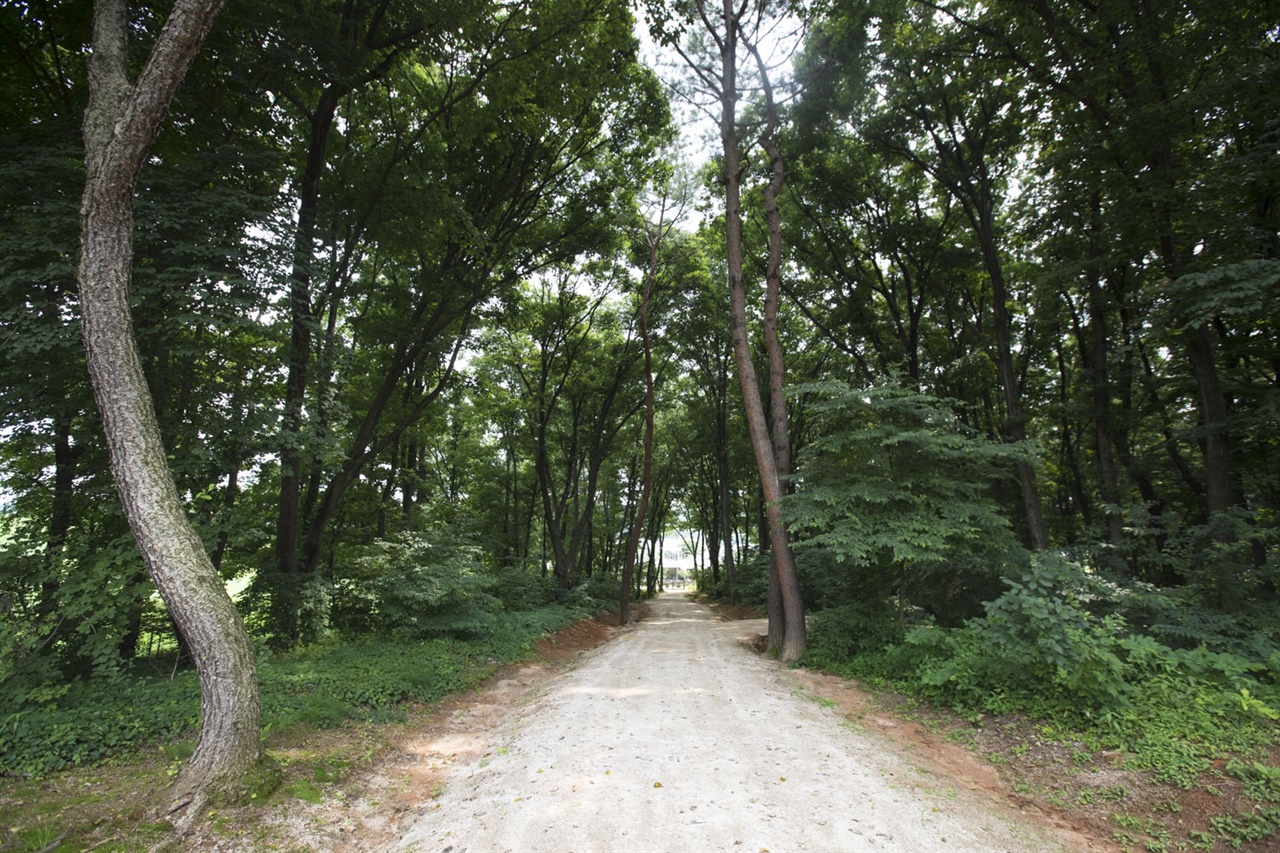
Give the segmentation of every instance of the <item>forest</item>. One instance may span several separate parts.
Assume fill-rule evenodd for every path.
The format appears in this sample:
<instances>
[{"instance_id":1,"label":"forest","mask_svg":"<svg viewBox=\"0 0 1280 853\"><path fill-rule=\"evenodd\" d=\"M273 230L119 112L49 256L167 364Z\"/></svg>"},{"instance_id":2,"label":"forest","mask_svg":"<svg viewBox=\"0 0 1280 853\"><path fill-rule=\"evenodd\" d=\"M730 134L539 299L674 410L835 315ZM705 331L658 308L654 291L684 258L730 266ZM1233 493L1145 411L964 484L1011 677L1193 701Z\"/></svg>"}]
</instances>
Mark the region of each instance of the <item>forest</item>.
<instances>
[{"instance_id":1,"label":"forest","mask_svg":"<svg viewBox=\"0 0 1280 853\"><path fill-rule=\"evenodd\" d=\"M234 669L247 692L223 698L250 713L242 763L201 766L200 747L178 781L198 810L268 765L257 722L271 726L384 718L409 699L429 701L508 660L548 629L609 607L628 613L668 583L662 546L678 542L694 560L697 592L768 612L771 651L782 658L919 696L971 716L1021 711L1132 754L1139 765L1187 788L1223 766L1261 792L1258 809L1221 830L1225 838L1259 838L1280 829L1280 4L1276 0L278 0L213 5L207 36L187 36L190 67L171 72L172 97L117 188L128 201L118 327L98 327L95 225L122 144L124 105L146 111L172 12L200 4L6 0L0 5L0 775L30 777L204 729L211 738L211 679L202 667ZM172 520L193 532L190 564L130 495L131 447L154 432L151 474L171 478ZM110 361L111 341L132 342L151 426L111 413L125 374ZM235 640L238 658L206 650L202 619Z\"/></svg>"}]
</instances>

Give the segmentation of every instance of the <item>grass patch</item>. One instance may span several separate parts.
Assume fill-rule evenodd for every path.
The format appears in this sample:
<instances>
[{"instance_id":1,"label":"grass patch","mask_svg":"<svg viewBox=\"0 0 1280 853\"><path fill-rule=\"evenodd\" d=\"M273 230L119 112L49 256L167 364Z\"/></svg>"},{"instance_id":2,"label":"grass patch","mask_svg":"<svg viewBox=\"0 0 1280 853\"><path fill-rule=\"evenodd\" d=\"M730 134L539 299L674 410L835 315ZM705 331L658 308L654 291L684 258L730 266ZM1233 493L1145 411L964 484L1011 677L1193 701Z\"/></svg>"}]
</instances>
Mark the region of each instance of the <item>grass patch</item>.
<instances>
[{"instance_id":1,"label":"grass patch","mask_svg":"<svg viewBox=\"0 0 1280 853\"><path fill-rule=\"evenodd\" d=\"M322 802L324 798L324 794L322 790L314 784L308 780L303 779L290 784L285 788L285 792L296 799L315 804Z\"/></svg>"},{"instance_id":2,"label":"grass patch","mask_svg":"<svg viewBox=\"0 0 1280 853\"><path fill-rule=\"evenodd\" d=\"M500 665L526 655L536 639L571 622L578 613L559 606L507 615L484 636L465 639L362 639L352 642L333 639L288 654L266 657L258 662L263 729L269 733L300 726L331 728L358 721L387 722L404 719L403 704L410 701L429 703L480 682ZM198 727L200 708L199 686L194 672L187 671L170 678L130 677L73 683L65 695L49 705L17 708L0 706L0 775L37 778L68 767L87 766L132 755L144 744L167 741L170 761L184 760L175 743Z\"/></svg>"},{"instance_id":3,"label":"grass patch","mask_svg":"<svg viewBox=\"0 0 1280 853\"><path fill-rule=\"evenodd\" d=\"M511 615L502 628L485 637L461 641L365 642L344 646L325 644L264 660L260 668L264 709L265 741L271 756L282 765L283 783L270 802L285 808L323 802L350 780L354 771L370 767L391 741L385 723L417 718L446 693L473 687L503 664L527 657L537 639L575 620L576 610L552 606L543 611ZM185 728L172 741L134 743L97 761L26 776L10 772L0 782L0 850L41 850L58 841L51 850L131 851L138 849L164 849L173 827L152 822L151 811L157 804L155 792L163 791L196 744ZM209 826L249 849L272 849L244 833L258 832L253 807L211 815ZM133 702L109 705L128 691L117 687L96 694L111 718L135 706ZM173 691L183 690L180 678L165 682ZM198 712L198 694L189 697ZM375 670L379 676L361 684Z\"/></svg>"}]
</instances>

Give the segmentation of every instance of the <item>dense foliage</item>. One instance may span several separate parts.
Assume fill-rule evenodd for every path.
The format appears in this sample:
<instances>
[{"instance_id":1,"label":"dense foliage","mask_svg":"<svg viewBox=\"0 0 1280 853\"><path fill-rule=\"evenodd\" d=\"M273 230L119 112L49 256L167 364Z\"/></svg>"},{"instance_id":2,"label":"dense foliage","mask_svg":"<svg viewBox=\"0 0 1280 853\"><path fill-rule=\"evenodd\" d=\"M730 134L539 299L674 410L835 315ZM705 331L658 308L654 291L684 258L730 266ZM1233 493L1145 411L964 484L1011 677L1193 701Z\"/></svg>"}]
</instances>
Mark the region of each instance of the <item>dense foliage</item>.
<instances>
[{"instance_id":1,"label":"dense foliage","mask_svg":"<svg viewBox=\"0 0 1280 853\"><path fill-rule=\"evenodd\" d=\"M1276 93L1280 43L1273 4L1156 3L868 2L838 3L812 27L798 71L804 87L793 115L793 298L843 371L823 370L823 397L795 401L815 413L815 433L803 454L792 514L808 533L810 585L844 596L818 594L807 663L897 687L979 718L1016 711L1040 716L1043 732L1126 752L1160 778L1188 787L1231 755L1267 756L1280 714L1276 558L1278 449L1275 301L1280 291ZM1256 813L1218 830L1232 844L1280 829L1268 794Z\"/></svg>"},{"instance_id":2,"label":"dense foliage","mask_svg":"<svg viewBox=\"0 0 1280 853\"><path fill-rule=\"evenodd\" d=\"M763 21L805 23L792 63L770 67L778 114L767 109L759 66L743 61L740 116L747 289L762 292L770 270L765 190L781 157L781 310L792 465L784 504L812 629L808 663L894 684L975 715L1018 709L1091 731L1185 785L1209 761L1274 740L1280 708L1280 523L1280 32L1271 0L1160 2L842 0L825 4L757 4ZM640 494L645 380L638 314L653 228L644 204L672 173L668 95L641 59L628 3L548 0L530 3L268 2L231 6L186 81L139 186L133 304L139 344L177 487L263 653L263 706L272 725L385 713L400 697L430 698L560 618L561 608L615 599ZM0 693L0 772L39 772L182 730L194 720L185 646L160 606L119 511L81 352L75 279L88 4L65 1L1 7L0 161ZM684 222L658 245L647 317L656 408L652 491L634 589L650 594L665 582L661 540L684 537L703 592L763 604L769 595L768 529L734 374L729 328L725 223L713 159L697 222ZM701 3L651 4L659 39L695 50L689 22ZM134 6L135 61L144 56L165 4ZM700 88L688 76L666 81L696 106Z\"/></svg>"}]
</instances>

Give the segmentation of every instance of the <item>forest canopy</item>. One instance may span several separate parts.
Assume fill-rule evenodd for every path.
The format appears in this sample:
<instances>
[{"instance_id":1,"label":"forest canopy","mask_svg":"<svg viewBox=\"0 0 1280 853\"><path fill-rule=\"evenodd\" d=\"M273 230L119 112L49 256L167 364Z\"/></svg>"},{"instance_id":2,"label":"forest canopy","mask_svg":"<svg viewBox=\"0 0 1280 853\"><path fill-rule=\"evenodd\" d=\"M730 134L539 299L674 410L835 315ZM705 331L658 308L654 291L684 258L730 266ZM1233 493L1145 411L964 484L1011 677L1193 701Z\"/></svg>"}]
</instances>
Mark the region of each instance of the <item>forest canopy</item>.
<instances>
[{"instance_id":1,"label":"forest canopy","mask_svg":"<svg viewBox=\"0 0 1280 853\"><path fill-rule=\"evenodd\" d=\"M186 77L137 184L131 305L137 343L177 492L263 657L390 637L416 642L492 637L513 614L617 602L629 550L638 568L620 594L643 597L666 583L663 543L683 542L701 592L765 607L778 575L774 524L786 523L811 632L807 661L867 677L911 678L941 701L1095 710L1131 704L1172 666L1223 715L1262 720L1280 715L1277 589L1280 488L1280 20L1275 2L844 0L822 4L747 3L734 29L706 3L650 4L649 17L614 0L542 0L526 3L268 1L227 5ZM90 2L63 0L0 6L0 502L0 754L19 755L28 710L83 703L84 688L187 665L185 644L156 595L117 498L81 343L78 286ZM730 305L738 275L783 498L769 502L738 383ZM714 153L690 160L674 142L687 109L728 119ZM171 4L130 5L130 68L143 63ZM737 98L721 92L725 41L737 43ZM731 219L741 216L740 273L735 271ZM740 210L725 194L740 181Z\"/></svg>"}]
</instances>

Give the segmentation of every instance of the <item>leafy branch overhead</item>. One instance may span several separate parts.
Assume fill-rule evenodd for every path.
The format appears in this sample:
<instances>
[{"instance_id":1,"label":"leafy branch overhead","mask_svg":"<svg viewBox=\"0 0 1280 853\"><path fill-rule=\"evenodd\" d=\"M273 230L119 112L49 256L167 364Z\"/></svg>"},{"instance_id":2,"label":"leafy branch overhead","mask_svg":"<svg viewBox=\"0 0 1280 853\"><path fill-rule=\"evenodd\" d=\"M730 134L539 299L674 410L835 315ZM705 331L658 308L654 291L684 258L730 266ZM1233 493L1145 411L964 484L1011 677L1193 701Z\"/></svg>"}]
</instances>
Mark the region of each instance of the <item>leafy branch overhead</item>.
<instances>
[{"instance_id":1,"label":"leafy branch overhead","mask_svg":"<svg viewBox=\"0 0 1280 853\"><path fill-rule=\"evenodd\" d=\"M1099 753L1113 749L1176 785L1233 784L1266 796L1280 660L1280 336L1280 43L1273 1L857 0L842 3L562 0L521 3L300 0L215 4L3 3L0 10L0 605L0 753L5 773L41 773L217 726L201 716L194 663L236 659L206 685L238 683L246 716L229 728L269 780L252 703L270 724L393 715L398 701L432 696L486 667L485 643L526 644L544 627L607 603L630 618L636 600L676 586L767 611L777 654L912 692L972 717L1024 713ZM1269 799L1217 823L1218 840L1274 836ZM189 626L209 623L239 650L220 656ZM395 640L422 652L422 671L378 645ZM182 577L204 598L183 604Z\"/></svg>"}]
</instances>

